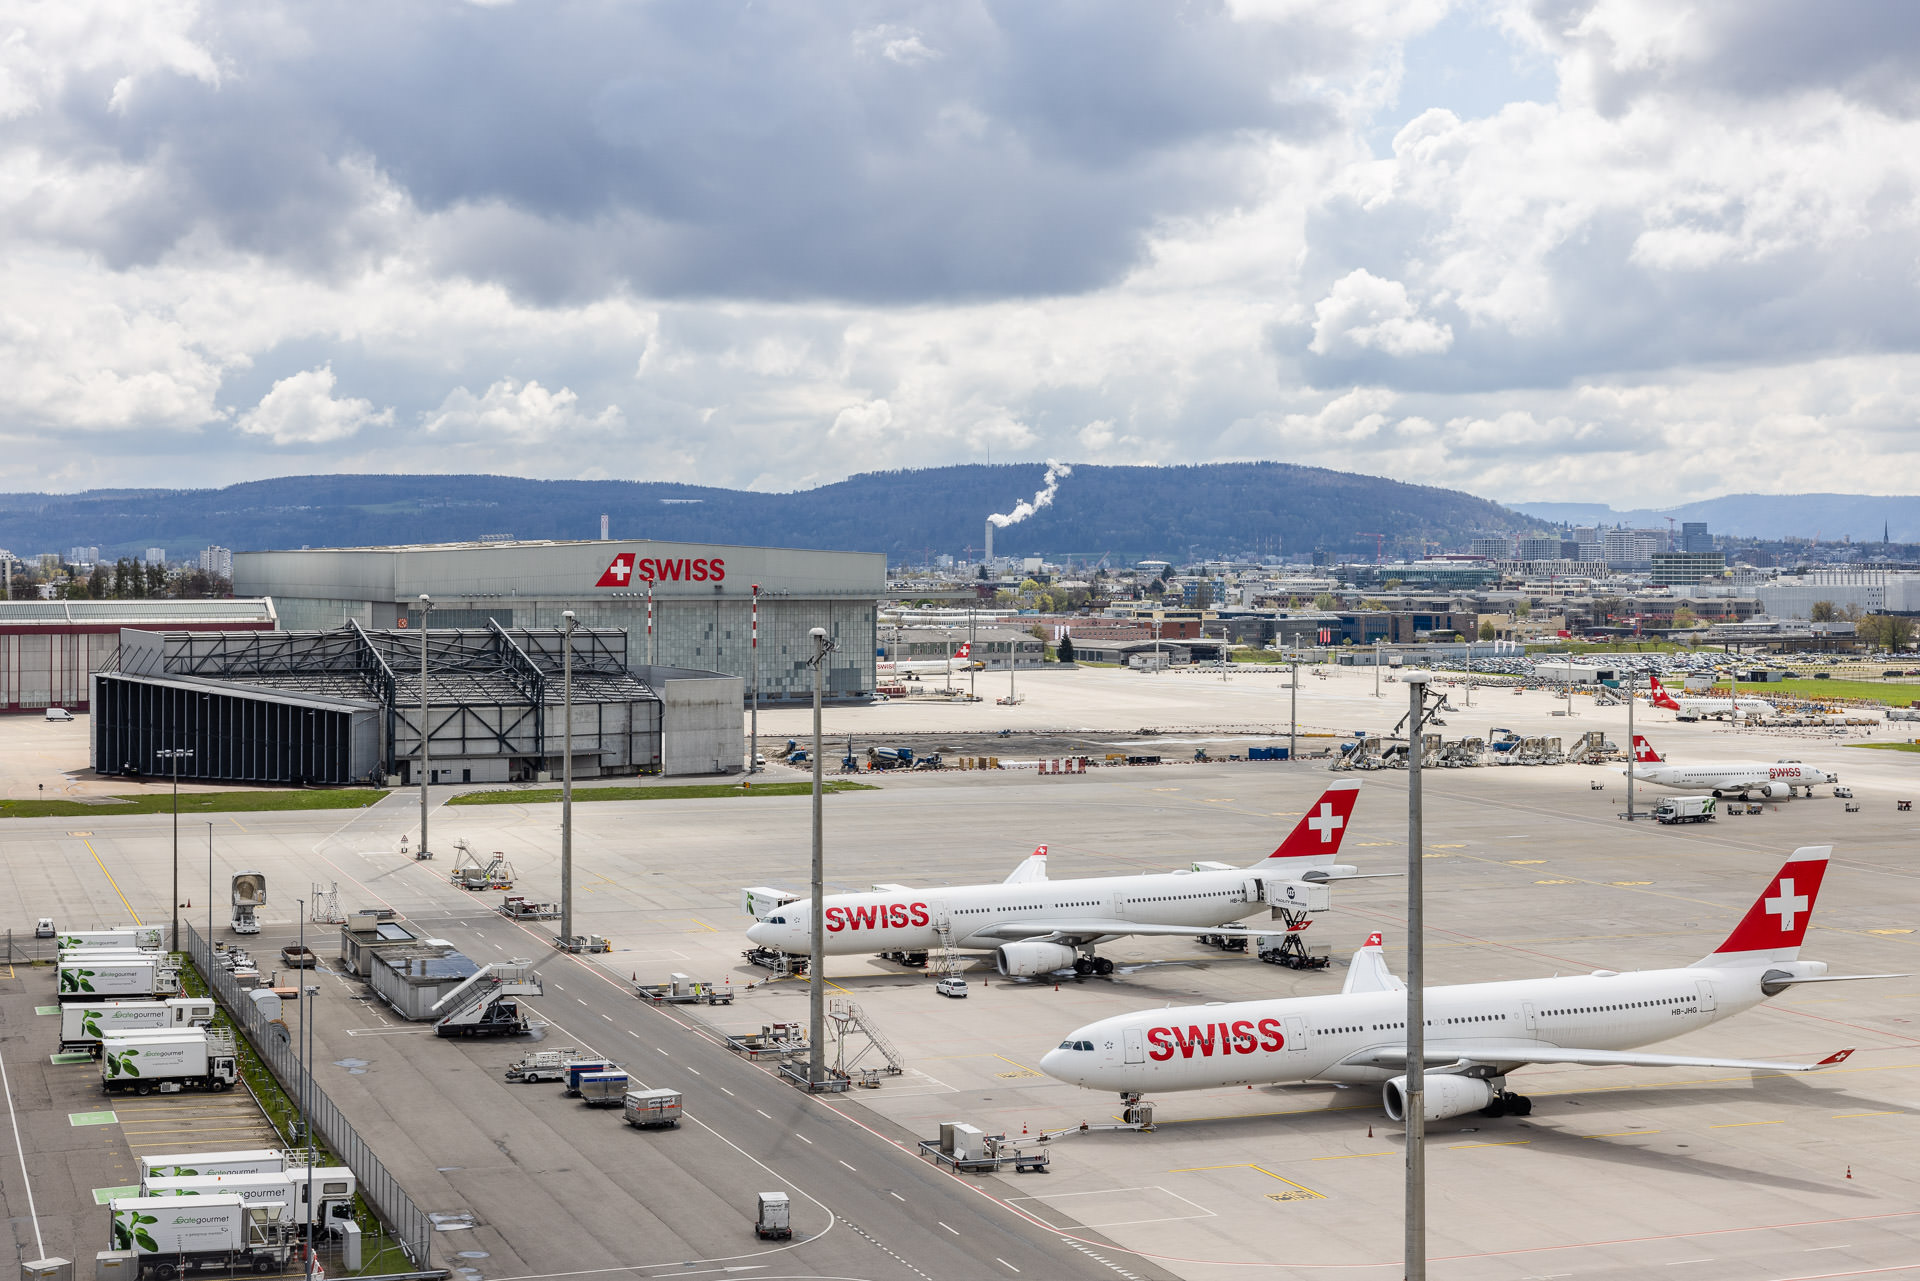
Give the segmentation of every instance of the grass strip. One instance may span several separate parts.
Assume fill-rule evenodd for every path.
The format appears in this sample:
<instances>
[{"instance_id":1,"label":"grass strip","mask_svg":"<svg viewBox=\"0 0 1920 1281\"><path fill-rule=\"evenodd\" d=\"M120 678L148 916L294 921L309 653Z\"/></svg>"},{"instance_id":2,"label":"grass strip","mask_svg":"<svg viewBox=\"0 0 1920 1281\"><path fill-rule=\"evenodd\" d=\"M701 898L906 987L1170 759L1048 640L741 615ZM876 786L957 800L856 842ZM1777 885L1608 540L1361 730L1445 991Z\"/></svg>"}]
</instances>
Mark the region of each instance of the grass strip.
<instances>
[{"instance_id":1,"label":"grass strip","mask_svg":"<svg viewBox=\"0 0 1920 1281\"><path fill-rule=\"evenodd\" d=\"M738 784L642 787L636 786L578 788L573 791L573 802L731 798L811 795L812 782L754 783L749 787ZM454 797L446 803L451 806L472 805L553 803L561 801L561 789L485 791L466 793ZM832 793L879 790L876 786L842 780L824 782L823 791Z\"/></svg>"},{"instance_id":2,"label":"grass strip","mask_svg":"<svg viewBox=\"0 0 1920 1281\"><path fill-rule=\"evenodd\" d=\"M327 789L291 791L246 791L182 793L177 800L180 814L260 811L365 808L390 794L379 789ZM155 793L114 796L111 800L122 803L89 804L68 800L0 800L0 818L41 817L102 817L126 815L172 814L174 801L170 791Z\"/></svg>"},{"instance_id":3,"label":"grass strip","mask_svg":"<svg viewBox=\"0 0 1920 1281\"><path fill-rule=\"evenodd\" d=\"M1920 743L1912 742L1876 742L1872 743L1857 743L1844 745L1849 747L1876 750L1885 750L1907 752L1920 752Z\"/></svg>"}]
</instances>

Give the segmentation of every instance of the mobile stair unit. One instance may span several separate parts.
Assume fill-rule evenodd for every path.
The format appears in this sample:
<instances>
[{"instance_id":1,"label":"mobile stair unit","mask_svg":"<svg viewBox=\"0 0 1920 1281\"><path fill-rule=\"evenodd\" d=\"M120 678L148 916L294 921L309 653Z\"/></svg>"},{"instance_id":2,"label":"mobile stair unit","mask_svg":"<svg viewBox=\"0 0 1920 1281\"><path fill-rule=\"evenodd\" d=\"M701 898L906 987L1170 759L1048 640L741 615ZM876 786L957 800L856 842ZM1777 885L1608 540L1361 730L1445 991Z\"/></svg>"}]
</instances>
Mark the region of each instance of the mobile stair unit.
<instances>
[{"instance_id":1,"label":"mobile stair unit","mask_svg":"<svg viewBox=\"0 0 1920 1281\"><path fill-rule=\"evenodd\" d=\"M519 959L484 966L435 1004L428 1013L436 1016L435 1034L442 1037L482 1035L517 1035L529 1032L531 1024L517 997L542 995L543 987L529 960Z\"/></svg>"}]
</instances>

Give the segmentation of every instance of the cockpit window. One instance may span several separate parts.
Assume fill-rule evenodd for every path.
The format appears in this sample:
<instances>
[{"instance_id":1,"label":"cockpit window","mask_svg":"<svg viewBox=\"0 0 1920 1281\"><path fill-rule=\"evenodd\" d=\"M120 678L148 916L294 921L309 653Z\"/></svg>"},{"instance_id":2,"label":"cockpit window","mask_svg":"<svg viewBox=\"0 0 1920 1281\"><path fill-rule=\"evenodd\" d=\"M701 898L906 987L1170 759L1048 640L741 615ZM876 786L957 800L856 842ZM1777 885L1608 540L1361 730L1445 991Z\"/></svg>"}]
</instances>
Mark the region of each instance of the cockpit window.
<instances>
[{"instance_id":1,"label":"cockpit window","mask_svg":"<svg viewBox=\"0 0 1920 1281\"><path fill-rule=\"evenodd\" d=\"M1068 1040L1062 1042L1059 1048L1063 1050L1080 1051L1091 1051L1095 1048L1090 1040Z\"/></svg>"},{"instance_id":2,"label":"cockpit window","mask_svg":"<svg viewBox=\"0 0 1920 1281\"><path fill-rule=\"evenodd\" d=\"M787 922L783 916L777 916L768 917L769 923L774 924L785 925Z\"/></svg>"}]
</instances>

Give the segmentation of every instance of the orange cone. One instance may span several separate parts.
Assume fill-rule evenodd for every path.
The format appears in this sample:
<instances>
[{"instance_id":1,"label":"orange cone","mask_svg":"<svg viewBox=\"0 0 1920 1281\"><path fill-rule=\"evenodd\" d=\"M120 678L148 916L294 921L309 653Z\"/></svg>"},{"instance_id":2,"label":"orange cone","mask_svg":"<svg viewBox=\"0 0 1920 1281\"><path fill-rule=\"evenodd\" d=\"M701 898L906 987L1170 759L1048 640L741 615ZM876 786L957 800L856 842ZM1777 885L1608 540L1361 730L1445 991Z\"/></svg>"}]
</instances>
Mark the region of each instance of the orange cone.
<instances>
[{"instance_id":1,"label":"orange cone","mask_svg":"<svg viewBox=\"0 0 1920 1281\"><path fill-rule=\"evenodd\" d=\"M1373 1128L1370 1124L1368 1128L1368 1137L1369 1139L1373 1138Z\"/></svg>"},{"instance_id":2,"label":"orange cone","mask_svg":"<svg viewBox=\"0 0 1920 1281\"><path fill-rule=\"evenodd\" d=\"M1850 1164L1846 1168L1846 1177L1849 1181L1852 1178Z\"/></svg>"}]
</instances>

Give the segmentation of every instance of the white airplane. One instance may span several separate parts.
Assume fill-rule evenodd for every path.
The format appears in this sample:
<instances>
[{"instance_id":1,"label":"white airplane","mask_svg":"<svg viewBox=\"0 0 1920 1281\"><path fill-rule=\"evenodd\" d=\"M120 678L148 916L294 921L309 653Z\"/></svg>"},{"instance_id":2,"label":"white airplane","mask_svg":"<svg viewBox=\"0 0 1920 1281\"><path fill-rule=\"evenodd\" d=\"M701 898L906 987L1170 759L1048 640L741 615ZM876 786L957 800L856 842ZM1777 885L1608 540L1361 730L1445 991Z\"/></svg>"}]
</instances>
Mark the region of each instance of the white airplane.
<instances>
[{"instance_id":1,"label":"white airplane","mask_svg":"<svg viewBox=\"0 0 1920 1281\"><path fill-rule=\"evenodd\" d=\"M1567 1064L1804 1072L1839 1064L1853 1052L1848 1048L1811 1064L1638 1052L1633 1049L1711 1025L1798 984L1902 975L1828 975L1826 963L1797 959L1832 847L1796 849L1724 942L1710 955L1688 967L1433 987L1425 990L1424 1115L1429 1122L1477 1111L1489 1116L1530 1114L1532 1101L1505 1089L1508 1074L1528 1064ZM1375 933L1354 956L1341 994L1159 1009L1114 1017L1081 1027L1039 1060L1043 1072L1070 1084L1119 1092L1130 1105L1148 1090L1171 1091L1283 1082L1382 1083L1385 1109L1395 1121L1404 1118L1407 1001L1404 984L1388 972Z\"/></svg>"},{"instance_id":2,"label":"white airplane","mask_svg":"<svg viewBox=\"0 0 1920 1281\"><path fill-rule=\"evenodd\" d=\"M936 660L914 660L895 662L881 659L876 665L877 675L890 676L929 673L956 670L962 671L983 668L984 663L970 659L970 642L962 642L950 657Z\"/></svg>"},{"instance_id":3,"label":"white airplane","mask_svg":"<svg viewBox=\"0 0 1920 1281\"><path fill-rule=\"evenodd\" d=\"M1098 944L1127 936L1253 935L1260 932L1230 925L1269 905L1299 902L1301 883L1362 878L1357 867L1335 863L1357 797L1358 781L1341 781L1328 787L1274 852L1247 868L1208 862L1174 872L1047 881L1044 845L1003 883L913 889L902 885L877 885L871 892L828 896L823 905L826 955L874 954L918 957L947 945L966 950L992 950L1000 974L1035 977L1070 968L1078 974L1111 974L1113 961L1095 954ZM779 905L746 931L749 941L796 955L810 952L810 902L800 899Z\"/></svg>"},{"instance_id":4,"label":"white airplane","mask_svg":"<svg viewBox=\"0 0 1920 1281\"><path fill-rule=\"evenodd\" d=\"M1697 720L1705 718L1730 717L1737 712L1743 716L1773 716L1777 714L1777 708L1767 700L1750 697L1727 698L1682 696L1677 701L1656 676L1650 676L1651 688L1650 702L1654 706L1676 711L1678 720Z\"/></svg>"},{"instance_id":5,"label":"white airplane","mask_svg":"<svg viewBox=\"0 0 1920 1281\"><path fill-rule=\"evenodd\" d=\"M1810 798L1814 785L1838 783L1837 773L1793 760L1781 760L1770 764L1759 762L1728 762L1684 764L1666 762L1642 734L1633 737L1634 759L1633 780L1686 790L1709 790L1716 798L1731 794L1744 799L1786 798L1803 789Z\"/></svg>"}]
</instances>

